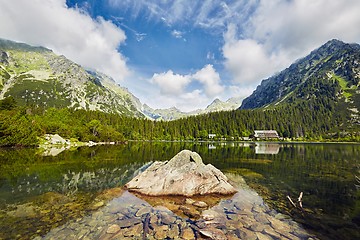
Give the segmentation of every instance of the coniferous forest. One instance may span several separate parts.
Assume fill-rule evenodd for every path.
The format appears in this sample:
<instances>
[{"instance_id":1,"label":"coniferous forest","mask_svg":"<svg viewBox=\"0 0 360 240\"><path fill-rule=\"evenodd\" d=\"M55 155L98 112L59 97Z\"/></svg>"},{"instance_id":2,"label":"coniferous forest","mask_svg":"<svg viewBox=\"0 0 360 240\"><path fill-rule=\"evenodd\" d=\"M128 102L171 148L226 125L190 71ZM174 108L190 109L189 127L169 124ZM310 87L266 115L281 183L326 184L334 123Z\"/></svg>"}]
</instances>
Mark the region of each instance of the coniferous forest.
<instances>
[{"instance_id":1,"label":"coniferous forest","mask_svg":"<svg viewBox=\"0 0 360 240\"><path fill-rule=\"evenodd\" d=\"M75 110L67 108L59 109L52 108L46 109L33 106L18 106L12 96L0 101L0 146L34 146L39 144L39 138L45 134L58 134L63 137L77 141L83 141L106 142L111 141L120 142L128 140L208 140L208 134L216 134L215 140L239 140L243 137L251 137L255 129L272 129L278 131L279 135L285 139L310 140L355 141L360 140L356 124L351 124L347 116L341 109L341 104L337 103L326 98L317 98L307 101L298 102L294 104L284 104L278 107L270 109L238 110L223 112L217 112L170 121L154 121L145 119L128 117L117 114L106 113L98 111Z\"/></svg>"}]
</instances>

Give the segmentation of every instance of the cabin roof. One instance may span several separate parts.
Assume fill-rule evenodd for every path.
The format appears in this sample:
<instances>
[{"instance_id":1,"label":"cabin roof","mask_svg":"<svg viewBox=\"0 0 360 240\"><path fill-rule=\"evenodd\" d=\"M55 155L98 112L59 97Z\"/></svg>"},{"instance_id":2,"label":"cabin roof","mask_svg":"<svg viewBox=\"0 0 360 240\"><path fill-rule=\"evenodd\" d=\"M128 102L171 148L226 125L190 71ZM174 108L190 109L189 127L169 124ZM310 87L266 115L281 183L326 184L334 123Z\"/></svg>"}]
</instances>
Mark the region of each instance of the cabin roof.
<instances>
[{"instance_id":1,"label":"cabin roof","mask_svg":"<svg viewBox=\"0 0 360 240\"><path fill-rule=\"evenodd\" d=\"M254 134L255 132L254 137L259 138L279 138L279 136L276 130L256 130L255 129Z\"/></svg>"}]
</instances>

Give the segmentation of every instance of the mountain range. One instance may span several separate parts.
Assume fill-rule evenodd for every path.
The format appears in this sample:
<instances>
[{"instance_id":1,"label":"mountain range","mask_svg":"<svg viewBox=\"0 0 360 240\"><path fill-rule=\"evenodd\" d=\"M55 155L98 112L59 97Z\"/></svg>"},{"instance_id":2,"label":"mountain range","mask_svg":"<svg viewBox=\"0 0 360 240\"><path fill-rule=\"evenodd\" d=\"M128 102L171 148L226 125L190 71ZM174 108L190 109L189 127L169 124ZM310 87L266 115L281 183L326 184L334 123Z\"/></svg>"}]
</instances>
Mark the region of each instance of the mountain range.
<instances>
[{"instance_id":1,"label":"mountain range","mask_svg":"<svg viewBox=\"0 0 360 240\"><path fill-rule=\"evenodd\" d=\"M143 105L142 112L147 116L155 120L166 120L164 121L174 120L191 116L209 113L212 112L216 112L234 110L238 108L241 104L242 98L231 98L226 101L221 101L220 99L216 98L213 102L208 105L205 109L199 109L194 111L188 112L183 112L175 107L167 109L153 109L145 104Z\"/></svg>"},{"instance_id":2,"label":"mountain range","mask_svg":"<svg viewBox=\"0 0 360 240\"><path fill-rule=\"evenodd\" d=\"M242 102L237 99L229 99L226 103L217 99L205 109L186 113L175 108L165 109L153 109L145 104L143 104L127 89L119 85L110 77L98 72L86 69L63 56L56 55L53 51L43 47L34 47L23 43L19 43L8 40L0 39L0 99L10 96L14 97L16 101L19 105L23 105L30 104L47 108L52 107L60 108L67 107L77 109L96 110L107 112L123 114L128 116L141 117L157 120L172 120L183 117L216 111L237 109Z\"/></svg>"},{"instance_id":3,"label":"mountain range","mask_svg":"<svg viewBox=\"0 0 360 240\"><path fill-rule=\"evenodd\" d=\"M63 56L56 55L53 51L43 47L34 47L26 44L0 39L0 99L10 96L14 97L19 106L29 104L47 108L52 107L60 108L67 107L76 109L97 110L156 120L173 120L189 116L236 109L250 109L261 108L265 110L286 106L296 106L302 102L308 102L314 100L322 101L321 105L326 106L327 102L336 103L337 110L348 117L353 124L359 124L360 120L359 112L360 106L360 44L350 44L337 40L331 40L312 52L307 56L298 60L282 71L269 78L263 80L253 93L243 101L239 98L231 98L225 102L216 99L204 109L185 113L174 107L167 109L154 109L143 103L125 88L120 86L110 77L98 72L86 69Z\"/></svg>"}]
</instances>

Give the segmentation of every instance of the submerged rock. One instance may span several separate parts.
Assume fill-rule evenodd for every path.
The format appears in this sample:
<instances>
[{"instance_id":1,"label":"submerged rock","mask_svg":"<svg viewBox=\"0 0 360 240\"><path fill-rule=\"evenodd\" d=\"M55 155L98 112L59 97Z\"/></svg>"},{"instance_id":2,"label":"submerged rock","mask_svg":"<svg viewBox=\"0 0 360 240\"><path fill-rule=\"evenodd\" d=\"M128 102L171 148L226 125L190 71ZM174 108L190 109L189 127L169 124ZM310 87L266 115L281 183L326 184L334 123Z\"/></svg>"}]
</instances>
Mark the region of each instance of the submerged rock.
<instances>
[{"instance_id":1,"label":"submerged rock","mask_svg":"<svg viewBox=\"0 0 360 240\"><path fill-rule=\"evenodd\" d=\"M120 231L120 227L116 224L112 224L114 225L109 226L106 232L107 233L112 234L116 233Z\"/></svg>"},{"instance_id":2,"label":"submerged rock","mask_svg":"<svg viewBox=\"0 0 360 240\"><path fill-rule=\"evenodd\" d=\"M227 177L219 170L210 164L206 165L202 162L200 155L195 152L192 152L188 150L183 150L175 156L169 161L161 162L155 162L148 168L124 186L131 191L153 196L168 195L180 195L187 196L211 194L231 194L236 192L236 190L233 186L229 184Z\"/></svg>"}]
</instances>

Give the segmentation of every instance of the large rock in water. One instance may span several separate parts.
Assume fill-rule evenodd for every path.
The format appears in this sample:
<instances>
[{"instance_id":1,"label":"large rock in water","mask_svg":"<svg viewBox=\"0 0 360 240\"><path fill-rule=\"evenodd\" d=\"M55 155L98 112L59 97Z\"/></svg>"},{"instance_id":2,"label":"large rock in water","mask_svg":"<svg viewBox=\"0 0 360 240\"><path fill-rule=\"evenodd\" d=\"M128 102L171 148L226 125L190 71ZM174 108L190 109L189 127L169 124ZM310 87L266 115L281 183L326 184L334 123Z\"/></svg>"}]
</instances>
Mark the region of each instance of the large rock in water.
<instances>
[{"instance_id":1,"label":"large rock in water","mask_svg":"<svg viewBox=\"0 0 360 240\"><path fill-rule=\"evenodd\" d=\"M188 150L183 150L175 156L170 161L160 162L156 161L151 166L131 180L131 181L124 186L131 191L153 196L168 195L180 195L187 196L211 194L228 194L235 193L236 189L228 183L227 177L219 170L210 164L206 165L202 162L200 155L195 152L192 152Z\"/></svg>"}]
</instances>

